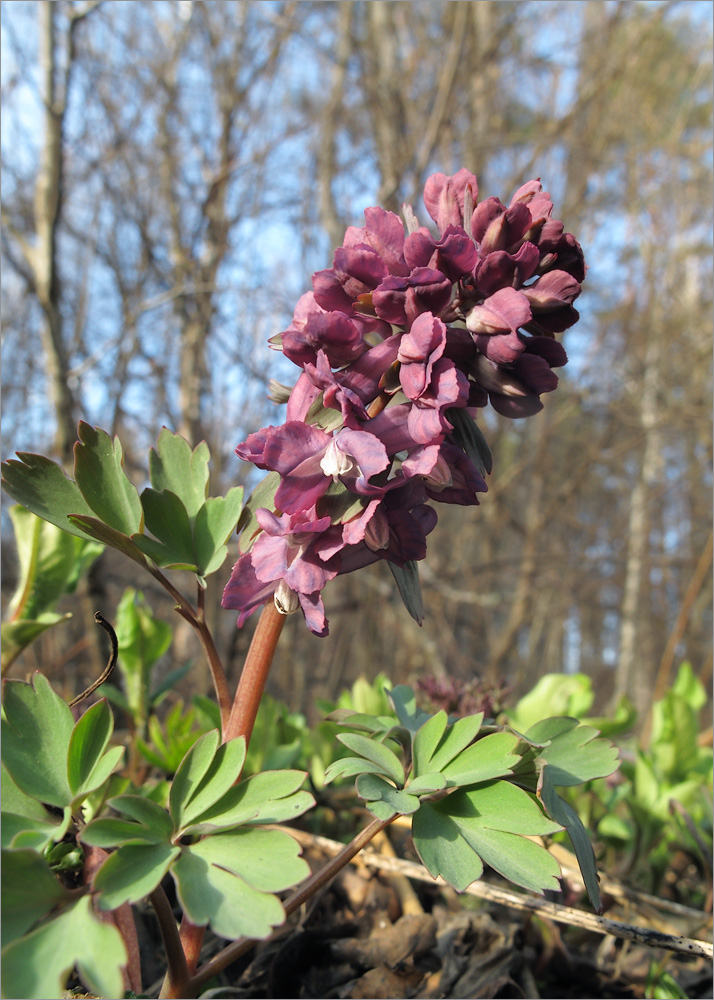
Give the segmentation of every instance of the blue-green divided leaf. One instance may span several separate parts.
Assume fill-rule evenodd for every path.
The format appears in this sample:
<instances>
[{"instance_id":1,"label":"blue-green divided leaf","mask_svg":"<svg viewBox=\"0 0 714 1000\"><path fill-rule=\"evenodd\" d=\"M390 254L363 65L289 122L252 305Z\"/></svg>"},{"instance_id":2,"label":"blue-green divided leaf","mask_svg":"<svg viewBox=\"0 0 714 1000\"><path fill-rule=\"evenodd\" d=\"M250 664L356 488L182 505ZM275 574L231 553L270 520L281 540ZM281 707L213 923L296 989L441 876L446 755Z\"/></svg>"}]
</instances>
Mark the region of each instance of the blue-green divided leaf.
<instances>
[{"instance_id":1,"label":"blue-green divided leaf","mask_svg":"<svg viewBox=\"0 0 714 1000\"><path fill-rule=\"evenodd\" d=\"M357 778L356 789L359 796L365 800L368 810L379 819L383 821L387 820L398 814L407 815L415 813L419 808L420 802L417 796L397 789L380 775L376 774L362 774Z\"/></svg>"},{"instance_id":2,"label":"blue-green divided leaf","mask_svg":"<svg viewBox=\"0 0 714 1000\"><path fill-rule=\"evenodd\" d=\"M337 739L347 748L371 761L380 767L383 773L392 778L401 788L405 780L404 768L398 757L389 748L378 742L356 733L339 733Z\"/></svg>"},{"instance_id":3,"label":"blue-green divided leaf","mask_svg":"<svg viewBox=\"0 0 714 1000\"><path fill-rule=\"evenodd\" d=\"M16 785L27 794L41 802L63 808L71 803L72 796L67 777L67 753L74 724L70 708L55 692L42 674L35 672L32 685L17 681L5 681L3 705L6 718L2 720L2 760Z\"/></svg>"},{"instance_id":4,"label":"blue-green divided leaf","mask_svg":"<svg viewBox=\"0 0 714 1000\"><path fill-rule=\"evenodd\" d=\"M557 794L554 787L548 779L550 769L546 764L541 771L538 795L548 814L565 828L573 846L589 899L596 912L602 913L603 909L599 889L596 861L591 841L583 824L575 810Z\"/></svg>"},{"instance_id":5,"label":"blue-green divided leaf","mask_svg":"<svg viewBox=\"0 0 714 1000\"><path fill-rule=\"evenodd\" d=\"M559 865L543 847L526 838L560 831L563 827L548 819L525 791L506 781L494 781L474 788L461 790L435 802L424 801L413 819L414 843L421 859L434 878L439 875L461 892L482 873L482 862L486 862L512 882L537 892L558 888Z\"/></svg>"},{"instance_id":6,"label":"blue-green divided leaf","mask_svg":"<svg viewBox=\"0 0 714 1000\"><path fill-rule=\"evenodd\" d=\"M104 848L113 847L127 843L136 843L157 844L163 842L168 843L174 831L173 823L168 812L155 802L142 796L134 795L123 795L110 799L108 803L111 807L130 819L116 819L108 817L101 817L90 822L83 830L81 840L90 845Z\"/></svg>"},{"instance_id":7,"label":"blue-green divided leaf","mask_svg":"<svg viewBox=\"0 0 714 1000\"><path fill-rule=\"evenodd\" d=\"M414 561L407 561L402 568L389 560L388 565L397 585L398 591L409 614L420 626L424 621L424 611L418 571L418 564Z\"/></svg>"},{"instance_id":8,"label":"blue-green divided leaf","mask_svg":"<svg viewBox=\"0 0 714 1000\"><path fill-rule=\"evenodd\" d=\"M339 778L354 776L360 774L367 773L384 774L383 769L377 764L360 757L347 757L336 760L326 768L324 776L324 783L327 784Z\"/></svg>"},{"instance_id":9,"label":"blue-green divided leaf","mask_svg":"<svg viewBox=\"0 0 714 1000\"><path fill-rule=\"evenodd\" d=\"M71 808L66 805L61 820L52 814L35 799L25 794L13 781L3 763L2 768L2 822L0 829L2 848L30 848L39 852L52 842L60 841L64 836L71 820Z\"/></svg>"},{"instance_id":10,"label":"blue-green divided leaf","mask_svg":"<svg viewBox=\"0 0 714 1000\"><path fill-rule=\"evenodd\" d=\"M298 790L306 778L306 772L294 770L262 772L249 778L230 789L215 805L199 816L185 832L210 832L220 829L227 829L247 824L259 824L278 823L297 818L314 804L314 798L310 793Z\"/></svg>"},{"instance_id":11,"label":"blue-green divided leaf","mask_svg":"<svg viewBox=\"0 0 714 1000\"><path fill-rule=\"evenodd\" d=\"M72 816L70 807L65 807L62 819L58 822L50 816L45 820L32 819L3 810L2 817L2 849L23 849L28 848L41 853L50 843L61 841L68 829Z\"/></svg>"},{"instance_id":12,"label":"blue-green divided leaf","mask_svg":"<svg viewBox=\"0 0 714 1000\"><path fill-rule=\"evenodd\" d=\"M137 491L124 472L122 447L117 437L113 439L104 431L81 420L78 427L79 441L74 446L75 462L75 480L85 500L100 520L110 527L128 536L142 530L143 517L142 508Z\"/></svg>"},{"instance_id":13,"label":"blue-green divided leaf","mask_svg":"<svg viewBox=\"0 0 714 1000\"><path fill-rule=\"evenodd\" d=\"M275 927L281 925L285 919L285 912L277 896L256 890L241 878L202 857L192 849L186 849L171 870L176 883L179 900L189 920L199 926L209 925L218 936L232 939L243 936L254 938L267 938Z\"/></svg>"},{"instance_id":14,"label":"blue-green divided leaf","mask_svg":"<svg viewBox=\"0 0 714 1000\"><path fill-rule=\"evenodd\" d=\"M197 571L196 558L194 548L192 527L184 504L176 494L168 490L159 492L151 488L146 488L141 495L141 502L145 517L145 526L156 538L151 538L143 534L132 534L132 541L158 565Z\"/></svg>"},{"instance_id":15,"label":"blue-green divided leaf","mask_svg":"<svg viewBox=\"0 0 714 1000\"><path fill-rule=\"evenodd\" d=\"M206 442L200 442L192 451L189 442L180 435L172 433L168 428L163 427L158 438L156 448L151 449L149 455L149 470L152 487L158 491L169 490L181 499L189 518L192 522L206 497L208 488L210 452Z\"/></svg>"},{"instance_id":16,"label":"blue-green divided leaf","mask_svg":"<svg viewBox=\"0 0 714 1000\"><path fill-rule=\"evenodd\" d=\"M287 833L279 830L252 829L248 828L217 834L207 837L190 847L191 853L242 878L247 884L258 891L274 893L287 889L297 884L310 875L309 865L301 856L301 848L295 839Z\"/></svg>"},{"instance_id":17,"label":"blue-green divided leaf","mask_svg":"<svg viewBox=\"0 0 714 1000\"><path fill-rule=\"evenodd\" d=\"M197 740L186 754L180 764L173 779L170 796L170 810L176 829L182 828L185 809L187 804L198 789L200 784L210 768L219 745L220 738L217 730L212 730L203 735Z\"/></svg>"},{"instance_id":18,"label":"blue-green divided leaf","mask_svg":"<svg viewBox=\"0 0 714 1000\"><path fill-rule=\"evenodd\" d=\"M126 950L118 929L112 924L102 922L92 913L90 897L85 896L47 923L2 949L2 989L4 997L44 998L61 996L69 974L75 965L83 982L94 995L111 998L124 996L122 968L127 964Z\"/></svg>"},{"instance_id":19,"label":"blue-green divided leaf","mask_svg":"<svg viewBox=\"0 0 714 1000\"><path fill-rule=\"evenodd\" d=\"M181 849L168 843L146 844L130 844L123 846L109 856L100 869L95 878L94 887L100 893L98 901L99 908L103 910L114 910L126 902L136 902L151 893L159 884L173 862L180 853Z\"/></svg>"},{"instance_id":20,"label":"blue-green divided leaf","mask_svg":"<svg viewBox=\"0 0 714 1000\"><path fill-rule=\"evenodd\" d=\"M417 731L413 740L413 768L416 776L438 768L430 768L430 761L446 730L449 718L444 710L438 712L423 724Z\"/></svg>"},{"instance_id":21,"label":"blue-green divided leaf","mask_svg":"<svg viewBox=\"0 0 714 1000\"><path fill-rule=\"evenodd\" d=\"M458 786L478 783L512 773L513 769L520 761L520 757L514 752L519 742L519 737L515 734L505 732L491 733L465 749L441 770L449 786Z\"/></svg>"},{"instance_id":22,"label":"blue-green divided leaf","mask_svg":"<svg viewBox=\"0 0 714 1000\"><path fill-rule=\"evenodd\" d=\"M24 934L37 922L59 905L69 902L71 896L51 871L43 858L32 849L2 851L2 898L3 904L2 937L3 947ZM8 996L23 994L4 994Z\"/></svg>"},{"instance_id":23,"label":"blue-green divided leaf","mask_svg":"<svg viewBox=\"0 0 714 1000\"><path fill-rule=\"evenodd\" d=\"M188 827L193 821L219 802L225 793L235 785L240 775L246 757L245 738L241 736L219 746L208 769L200 781L183 801L180 808L180 819L176 826L178 830Z\"/></svg>"},{"instance_id":24,"label":"blue-green divided leaf","mask_svg":"<svg viewBox=\"0 0 714 1000\"><path fill-rule=\"evenodd\" d=\"M413 795L426 795L443 790L447 787L447 781L443 774L439 772L434 772L421 775L409 783L405 790Z\"/></svg>"},{"instance_id":25,"label":"blue-green divided leaf","mask_svg":"<svg viewBox=\"0 0 714 1000\"><path fill-rule=\"evenodd\" d=\"M69 744L67 759L67 774L69 786L75 802L84 797L104 783L119 762L124 752L124 747L115 747L105 754L105 750L113 730L113 718L108 703L103 699L86 711L75 725Z\"/></svg>"},{"instance_id":26,"label":"blue-green divided leaf","mask_svg":"<svg viewBox=\"0 0 714 1000\"><path fill-rule=\"evenodd\" d=\"M336 709L324 717L324 721L331 722L344 727L374 733L385 733L394 727L395 721L394 717L384 716L374 716L348 709Z\"/></svg>"},{"instance_id":27,"label":"blue-green divided leaf","mask_svg":"<svg viewBox=\"0 0 714 1000\"><path fill-rule=\"evenodd\" d=\"M24 507L41 518L54 524L75 536L84 539L92 537L78 526L68 521L69 514L93 515L93 511L82 495L76 483L67 477L58 464L43 456L31 453L18 452L18 460L12 459L2 464L2 486L9 495Z\"/></svg>"},{"instance_id":28,"label":"blue-green divided leaf","mask_svg":"<svg viewBox=\"0 0 714 1000\"><path fill-rule=\"evenodd\" d=\"M271 511L275 509L274 498L281 481L280 473L272 471L267 474L254 490L244 506L237 525L237 530L239 534L239 551L245 554L251 547L260 529L255 512L260 508L265 508Z\"/></svg>"},{"instance_id":29,"label":"blue-green divided leaf","mask_svg":"<svg viewBox=\"0 0 714 1000\"><path fill-rule=\"evenodd\" d=\"M483 712L459 719L449 728L428 763L428 770L442 770L474 741L482 726L484 714Z\"/></svg>"},{"instance_id":30,"label":"blue-green divided leaf","mask_svg":"<svg viewBox=\"0 0 714 1000\"><path fill-rule=\"evenodd\" d=\"M413 690L405 685L398 685L387 692L389 700L393 706L400 723L411 733L415 733L430 717L429 713L417 708L416 703L416 697Z\"/></svg>"},{"instance_id":31,"label":"blue-green divided leaf","mask_svg":"<svg viewBox=\"0 0 714 1000\"><path fill-rule=\"evenodd\" d=\"M605 777L613 773L619 767L618 748L607 739L596 739L598 731L588 726L580 725L576 719L562 717L544 720L529 729L525 735L530 739L552 741L538 755L540 760L547 762L549 769L549 781L557 786L573 786L598 777Z\"/></svg>"},{"instance_id":32,"label":"blue-green divided leaf","mask_svg":"<svg viewBox=\"0 0 714 1000\"><path fill-rule=\"evenodd\" d=\"M227 554L227 542L236 527L242 509L243 487L232 487L225 497L209 498L198 510L193 527L195 553L200 575L206 576L216 571L222 564Z\"/></svg>"},{"instance_id":33,"label":"blue-green divided leaf","mask_svg":"<svg viewBox=\"0 0 714 1000\"><path fill-rule=\"evenodd\" d=\"M448 419L452 424L453 428L452 437L476 466L482 475L492 473L492 458L490 449L482 432L476 421L463 409L451 408L445 412Z\"/></svg>"}]
</instances>

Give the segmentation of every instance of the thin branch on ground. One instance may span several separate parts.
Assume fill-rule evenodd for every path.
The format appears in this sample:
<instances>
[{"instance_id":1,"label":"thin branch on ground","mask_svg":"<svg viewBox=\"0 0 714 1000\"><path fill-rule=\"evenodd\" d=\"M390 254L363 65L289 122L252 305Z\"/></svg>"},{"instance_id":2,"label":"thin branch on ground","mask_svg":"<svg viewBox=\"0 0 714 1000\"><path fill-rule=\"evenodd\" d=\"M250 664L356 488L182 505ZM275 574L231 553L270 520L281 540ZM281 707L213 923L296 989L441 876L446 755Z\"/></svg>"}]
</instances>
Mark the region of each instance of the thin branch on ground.
<instances>
[{"instance_id":1,"label":"thin branch on ground","mask_svg":"<svg viewBox=\"0 0 714 1000\"><path fill-rule=\"evenodd\" d=\"M678 935L667 934L654 929L612 920L539 898L522 895L481 881L476 881L466 889L465 893L501 905L516 909L535 912L558 923L579 927L600 934L608 934L615 937L694 956L700 956L710 959L714 958L714 948L710 942ZM447 883L441 878L434 879L421 864L396 858L390 858L373 850L365 849L360 854L360 862L369 867L391 874L398 874L430 884L447 887ZM304 846L315 847L331 854L341 851L345 845L338 842L291 828L289 832Z\"/></svg>"}]
</instances>

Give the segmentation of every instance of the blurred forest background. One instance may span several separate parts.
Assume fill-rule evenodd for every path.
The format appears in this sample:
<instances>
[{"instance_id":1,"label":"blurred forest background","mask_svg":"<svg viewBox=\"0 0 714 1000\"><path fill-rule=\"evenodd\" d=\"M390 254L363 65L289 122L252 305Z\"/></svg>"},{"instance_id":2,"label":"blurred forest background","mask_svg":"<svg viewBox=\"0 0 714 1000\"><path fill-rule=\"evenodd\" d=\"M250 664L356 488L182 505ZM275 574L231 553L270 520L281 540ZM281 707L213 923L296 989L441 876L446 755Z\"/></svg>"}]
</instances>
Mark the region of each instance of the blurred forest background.
<instances>
[{"instance_id":1,"label":"blurred forest background","mask_svg":"<svg viewBox=\"0 0 714 1000\"><path fill-rule=\"evenodd\" d=\"M316 696L331 698L354 677L385 671L395 683L427 676L505 681L523 694L543 673L583 671L592 677L600 710L626 692L644 717L654 692L660 696L678 663L686 658L708 688L711 677L712 4L698 2L345 0L339 2L144 0L14 2L2 4L2 163L3 459L22 449L50 454L69 469L78 418L120 435L133 482L144 485L148 450L164 424L212 448L212 495L254 478L232 450L250 431L285 418L265 396L269 377L292 383L298 371L266 346L267 338L285 328L313 270L328 266L347 224L361 225L363 208L377 203L397 212L405 201L426 221L420 195L428 174L467 166L478 175L481 199L495 193L506 203L517 186L536 175L553 197L557 216L582 244L589 264L577 327L563 337L571 361L540 415L515 422L485 412L481 422L494 454L494 471L480 507L442 510L421 575L427 617L421 630L406 614L386 565L336 580L325 592L331 637L315 639L297 614L286 626L271 680L273 693L306 711ZM12 668L18 677L37 664L75 690L99 673L91 613L98 607L111 620L124 585L153 589L118 558L105 554L93 568L89 593L74 601L72 622L47 632ZM234 614L218 607L231 563L211 579L208 604L222 654L235 682L254 624L238 633ZM201 655L180 628L166 669ZM11 592L17 574L11 544L3 554L3 594ZM158 615L171 622L171 608L155 602Z\"/></svg>"}]
</instances>

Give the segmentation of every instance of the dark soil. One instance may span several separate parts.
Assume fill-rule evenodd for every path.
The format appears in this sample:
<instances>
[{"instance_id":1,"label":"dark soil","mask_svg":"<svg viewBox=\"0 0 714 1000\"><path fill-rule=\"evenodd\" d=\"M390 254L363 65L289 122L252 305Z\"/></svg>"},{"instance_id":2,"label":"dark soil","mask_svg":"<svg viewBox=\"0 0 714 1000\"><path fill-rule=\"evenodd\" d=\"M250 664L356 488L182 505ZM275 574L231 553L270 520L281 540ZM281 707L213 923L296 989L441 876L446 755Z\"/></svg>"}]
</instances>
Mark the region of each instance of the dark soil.
<instances>
[{"instance_id":1,"label":"dark soil","mask_svg":"<svg viewBox=\"0 0 714 1000\"><path fill-rule=\"evenodd\" d=\"M209 984L202 996L254 1000L316 1000L320 998L419 998L423 1000L442 998L633 998L677 996L668 992L653 992L647 981L658 967L672 975L687 998L712 998L712 971L709 961L655 949L556 924L540 916L524 914L420 882L406 908L390 876L373 874L362 865L345 869L325 894L275 934ZM158 973L159 946L147 958L145 982ZM226 942L206 939L206 957L218 951ZM614 919L634 919L615 908L606 914ZM325 859L307 854L317 865ZM153 937L146 914L148 938Z\"/></svg>"}]
</instances>

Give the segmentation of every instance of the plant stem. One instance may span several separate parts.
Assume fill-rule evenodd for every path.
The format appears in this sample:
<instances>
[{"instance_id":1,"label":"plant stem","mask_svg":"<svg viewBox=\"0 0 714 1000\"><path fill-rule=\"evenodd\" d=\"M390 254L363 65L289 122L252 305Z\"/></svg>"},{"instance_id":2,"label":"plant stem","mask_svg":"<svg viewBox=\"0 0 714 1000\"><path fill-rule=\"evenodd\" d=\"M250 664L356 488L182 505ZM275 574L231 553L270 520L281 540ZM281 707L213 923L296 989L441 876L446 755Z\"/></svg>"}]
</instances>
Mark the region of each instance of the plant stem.
<instances>
[{"instance_id":1,"label":"plant stem","mask_svg":"<svg viewBox=\"0 0 714 1000\"><path fill-rule=\"evenodd\" d=\"M158 568L148 565L148 570L176 602L176 610L191 626L197 633L207 659L217 700L220 708L222 729L225 736L231 709L231 697L224 669L216 648L212 635L205 621L203 603L203 591L199 586L198 611L190 603L173 585Z\"/></svg>"},{"instance_id":2,"label":"plant stem","mask_svg":"<svg viewBox=\"0 0 714 1000\"><path fill-rule=\"evenodd\" d=\"M285 620L285 615L279 612L272 599L263 609L244 664L228 723L223 730L223 742L243 735L248 746L274 654Z\"/></svg>"},{"instance_id":3,"label":"plant stem","mask_svg":"<svg viewBox=\"0 0 714 1000\"><path fill-rule=\"evenodd\" d=\"M200 951L205 933L205 927L196 925L190 922L184 913L180 926L179 934L188 969L189 975L194 975L200 956Z\"/></svg>"},{"instance_id":4,"label":"plant stem","mask_svg":"<svg viewBox=\"0 0 714 1000\"><path fill-rule=\"evenodd\" d=\"M374 820L322 868L309 877L284 903L286 918L301 906L331 881L374 836L389 825L396 816L384 821ZM255 939L241 938L228 945L198 969L197 974L190 979L189 987L195 994L202 985L252 948L256 943Z\"/></svg>"},{"instance_id":5,"label":"plant stem","mask_svg":"<svg viewBox=\"0 0 714 1000\"><path fill-rule=\"evenodd\" d=\"M169 902L163 889L159 886L148 896L158 920L167 960L167 972L159 996L161 998L177 998L190 996L190 976L182 944Z\"/></svg>"}]
</instances>

